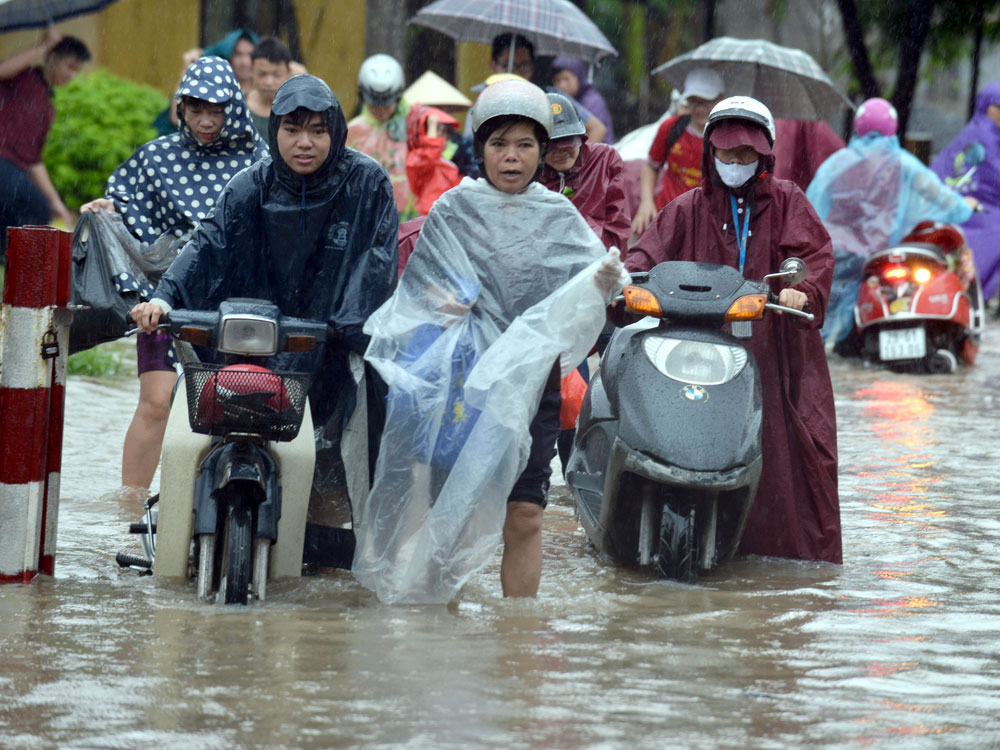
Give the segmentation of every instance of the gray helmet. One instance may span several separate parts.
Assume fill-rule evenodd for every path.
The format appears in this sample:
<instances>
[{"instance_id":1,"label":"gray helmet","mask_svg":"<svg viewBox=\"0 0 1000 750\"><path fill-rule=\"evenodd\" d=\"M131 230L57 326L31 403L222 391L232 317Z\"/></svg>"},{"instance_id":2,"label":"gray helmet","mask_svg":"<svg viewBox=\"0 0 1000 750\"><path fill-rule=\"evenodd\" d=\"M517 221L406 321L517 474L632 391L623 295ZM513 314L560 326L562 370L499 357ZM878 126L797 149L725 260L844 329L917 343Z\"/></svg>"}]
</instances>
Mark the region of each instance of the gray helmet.
<instances>
[{"instance_id":1,"label":"gray helmet","mask_svg":"<svg viewBox=\"0 0 1000 750\"><path fill-rule=\"evenodd\" d=\"M383 106L391 104L398 100L402 95L405 85L403 69L399 62L389 55L383 54L377 54L365 59L360 68L358 78L358 84L361 95L365 102L373 106Z\"/></svg>"},{"instance_id":2,"label":"gray helmet","mask_svg":"<svg viewBox=\"0 0 1000 750\"><path fill-rule=\"evenodd\" d=\"M488 86L479 96L472 109L471 118L473 132L477 133L484 123L496 117L509 116L518 116L532 120L540 125L548 137L552 138L553 124L552 109L545 93L537 86L527 81L503 80Z\"/></svg>"},{"instance_id":3,"label":"gray helmet","mask_svg":"<svg viewBox=\"0 0 1000 750\"><path fill-rule=\"evenodd\" d=\"M549 92L547 96L551 107L553 118L553 127L551 136L553 140L575 136L581 136L586 135L586 129L576 108L570 100L564 94Z\"/></svg>"},{"instance_id":4,"label":"gray helmet","mask_svg":"<svg viewBox=\"0 0 1000 750\"><path fill-rule=\"evenodd\" d=\"M718 122L727 119L740 119L748 121L758 126L765 131L770 144L773 148L776 135L774 121L770 111L762 102L747 96L732 96L717 103L712 109L706 122L705 135L707 141L708 133Z\"/></svg>"}]
</instances>

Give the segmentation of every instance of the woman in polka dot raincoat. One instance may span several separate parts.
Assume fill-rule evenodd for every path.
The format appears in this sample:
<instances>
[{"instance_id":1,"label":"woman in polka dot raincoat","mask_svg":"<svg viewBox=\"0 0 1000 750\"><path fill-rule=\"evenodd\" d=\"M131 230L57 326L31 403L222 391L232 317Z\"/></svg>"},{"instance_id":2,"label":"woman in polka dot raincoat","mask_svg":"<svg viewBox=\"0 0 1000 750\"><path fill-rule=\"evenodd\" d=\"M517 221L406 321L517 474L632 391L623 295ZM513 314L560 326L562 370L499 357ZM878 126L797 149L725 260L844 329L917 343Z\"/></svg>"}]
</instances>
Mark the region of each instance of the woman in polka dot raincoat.
<instances>
[{"instance_id":1,"label":"woman in polka dot raincoat","mask_svg":"<svg viewBox=\"0 0 1000 750\"><path fill-rule=\"evenodd\" d=\"M164 237L173 236L180 247L196 226L212 212L219 194L234 175L269 154L253 125L240 88L229 62L217 57L204 57L188 66L176 95L181 124L179 131L145 143L108 178L107 197L84 205L81 210L113 210L120 213L128 230L147 246ZM125 440L121 480L125 487L148 488L155 473L169 410L169 399L176 376L174 351L167 333L142 334L137 339L140 399ZM153 291L131 278L118 278L118 286L136 290L146 297Z\"/></svg>"}]
</instances>

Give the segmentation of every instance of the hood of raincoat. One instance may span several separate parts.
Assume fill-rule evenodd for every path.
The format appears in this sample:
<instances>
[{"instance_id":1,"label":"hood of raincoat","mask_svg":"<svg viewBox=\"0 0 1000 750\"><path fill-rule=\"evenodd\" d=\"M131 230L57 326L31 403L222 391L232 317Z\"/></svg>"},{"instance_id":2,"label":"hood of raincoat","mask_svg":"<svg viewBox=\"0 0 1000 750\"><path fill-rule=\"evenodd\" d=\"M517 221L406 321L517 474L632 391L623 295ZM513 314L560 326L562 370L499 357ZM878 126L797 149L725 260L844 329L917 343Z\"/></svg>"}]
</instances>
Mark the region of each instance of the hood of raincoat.
<instances>
[{"instance_id":1,"label":"hood of raincoat","mask_svg":"<svg viewBox=\"0 0 1000 750\"><path fill-rule=\"evenodd\" d=\"M275 173L280 184L292 192L305 196L322 192L333 176L335 163L343 156L346 147L347 127L346 120L339 102L327 84L320 78L305 73L290 78L280 86L273 99L269 121L269 144L274 163ZM317 170L304 176L295 172L281 158L277 143L277 137L282 117L301 107L322 114L331 138L330 150L327 157Z\"/></svg>"},{"instance_id":2,"label":"hood of raincoat","mask_svg":"<svg viewBox=\"0 0 1000 750\"><path fill-rule=\"evenodd\" d=\"M971 214L971 210L959 194L949 188L928 168L901 146L897 137L871 132L867 136L853 136L847 147L837 152L821 165L807 191L807 196L830 233L835 248L867 257L871 253L895 244L920 221L965 222Z\"/></svg>"},{"instance_id":3,"label":"hood of raincoat","mask_svg":"<svg viewBox=\"0 0 1000 750\"><path fill-rule=\"evenodd\" d=\"M610 111L603 97L597 90L588 75L588 66L582 61L576 58L566 57L556 57L550 68L550 73L554 75L561 70L568 70L576 76L579 82L579 90L574 98L602 122L608 130L604 143L614 143L613 124Z\"/></svg>"},{"instance_id":4,"label":"hood of raincoat","mask_svg":"<svg viewBox=\"0 0 1000 750\"><path fill-rule=\"evenodd\" d=\"M982 146L985 152L985 160L980 163L971 177L960 189L963 195L972 196L985 205L987 212L974 214L962 228L975 255L976 264L985 299L990 299L1000 287L1000 245L995 241L1000 229L1000 130L987 115L989 104L1000 104L1000 80L985 85L977 98L974 116L960 133L931 163L931 168L943 179L950 179L955 183L971 170L965 158L965 150L974 144Z\"/></svg>"},{"instance_id":5,"label":"hood of raincoat","mask_svg":"<svg viewBox=\"0 0 1000 750\"><path fill-rule=\"evenodd\" d=\"M232 56L236 45L240 39L246 35L255 46L259 43L259 38L257 34L250 30L240 28L229 32L220 40L204 48L203 53L205 55L222 57L227 60Z\"/></svg>"},{"instance_id":6,"label":"hood of raincoat","mask_svg":"<svg viewBox=\"0 0 1000 750\"><path fill-rule=\"evenodd\" d=\"M143 145L109 177L106 193L115 203L130 231L147 245L169 231L179 236L189 231L212 211L219 194L234 175L267 155L268 150L250 119L245 101L229 63L219 57L204 57L189 65L177 93L179 99L188 96L224 105L224 122L219 137L208 144L201 144L183 120L183 103L179 104L181 127L177 132L157 138Z\"/></svg>"},{"instance_id":7,"label":"hood of raincoat","mask_svg":"<svg viewBox=\"0 0 1000 750\"><path fill-rule=\"evenodd\" d=\"M426 121L431 116L435 116L441 124L453 128L457 128L459 124L455 118L440 109L426 105L414 104L410 109L406 118L407 138L407 147L411 150L424 146L435 146L440 145L443 149L445 141L444 137L432 138L427 137Z\"/></svg>"},{"instance_id":8,"label":"hood of raincoat","mask_svg":"<svg viewBox=\"0 0 1000 750\"><path fill-rule=\"evenodd\" d=\"M1000 130L987 114L988 107L992 104L1000 105L1000 80L985 85L977 97L974 115L959 134L931 163L931 168L942 178L960 178L969 168L960 157L965 148L974 143L982 145L985 150L985 159L979 166L975 174L975 185L963 191L993 206L1000 206Z\"/></svg>"},{"instance_id":9,"label":"hood of raincoat","mask_svg":"<svg viewBox=\"0 0 1000 750\"><path fill-rule=\"evenodd\" d=\"M388 177L377 162L343 145L347 127L335 96L321 79L301 74L286 81L274 97L270 133L275 145L279 112L290 112L300 106L324 113L331 133L331 155L318 170L304 178L284 166L278 152L236 176L221 194L215 212L200 225L191 240L162 279L155 294L171 304L194 309L213 309L230 296L255 297L274 301L284 314L330 321L350 347L363 351L367 341L361 330L366 318L390 292L396 277L398 219Z\"/></svg>"},{"instance_id":10,"label":"hood of raincoat","mask_svg":"<svg viewBox=\"0 0 1000 750\"><path fill-rule=\"evenodd\" d=\"M608 248L617 247L624 251L630 234L630 219L625 205L624 180L624 164L620 155L614 148L605 144L583 143L576 163L564 173L558 172L546 164L539 179L540 183L552 191L563 194L569 199Z\"/></svg>"}]
</instances>

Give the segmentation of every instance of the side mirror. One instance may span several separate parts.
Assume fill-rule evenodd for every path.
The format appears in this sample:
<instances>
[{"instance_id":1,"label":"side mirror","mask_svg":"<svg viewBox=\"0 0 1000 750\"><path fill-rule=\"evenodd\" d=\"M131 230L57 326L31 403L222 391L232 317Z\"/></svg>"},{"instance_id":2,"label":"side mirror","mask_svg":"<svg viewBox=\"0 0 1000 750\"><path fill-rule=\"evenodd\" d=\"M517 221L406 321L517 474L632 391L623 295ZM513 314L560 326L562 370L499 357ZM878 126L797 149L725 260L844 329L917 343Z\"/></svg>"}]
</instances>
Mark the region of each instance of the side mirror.
<instances>
[{"instance_id":1,"label":"side mirror","mask_svg":"<svg viewBox=\"0 0 1000 750\"><path fill-rule=\"evenodd\" d=\"M798 258L792 257L783 261L778 272L766 275L763 280L765 282L777 278L781 278L785 280L790 287L799 283L805 279L807 275L807 268L805 262Z\"/></svg>"},{"instance_id":2,"label":"side mirror","mask_svg":"<svg viewBox=\"0 0 1000 750\"><path fill-rule=\"evenodd\" d=\"M805 262L798 258L792 257L782 262L779 271L785 278L786 282L791 286L801 283L807 277L807 268Z\"/></svg>"}]
</instances>

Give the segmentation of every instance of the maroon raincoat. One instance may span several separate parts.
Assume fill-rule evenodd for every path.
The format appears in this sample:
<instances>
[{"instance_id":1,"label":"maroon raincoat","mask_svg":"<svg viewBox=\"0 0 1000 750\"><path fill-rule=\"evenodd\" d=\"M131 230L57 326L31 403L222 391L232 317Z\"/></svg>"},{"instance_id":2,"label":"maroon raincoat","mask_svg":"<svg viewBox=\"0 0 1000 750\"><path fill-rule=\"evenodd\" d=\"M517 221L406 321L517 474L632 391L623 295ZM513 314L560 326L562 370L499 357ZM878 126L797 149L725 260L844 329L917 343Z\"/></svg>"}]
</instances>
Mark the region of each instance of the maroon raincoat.
<instances>
[{"instance_id":1,"label":"maroon raincoat","mask_svg":"<svg viewBox=\"0 0 1000 750\"><path fill-rule=\"evenodd\" d=\"M834 402L827 362L820 334L832 280L833 254L829 235L802 191L791 181L776 180L766 171L742 196L751 206L750 236L747 245L744 276L758 280L775 271L786 257L801 257L808 266L808 278L795 288L808 295L808 309L817 316L811 324L802 318L768 312L763 320L753 322L753 337L747 341L760 369L763 400L763 468L757 496L748 520L739 552L842 563L842 556L837 475L837 446ZM665 207L630 251L625 264L629 271L647 270L665 260L703 261L738 267L739 254L728 189L719 182L706 147L702 187L683 194Z\"/></svg>"},{"instance_id":2,"label":"maroon raincoat","mask_svg":"<svg viewBox=\"0 0 1000 750\"><path fill-rule=\"evenodd\" d=\"M775 124L776 134L774 148L775 163L772 172L775 178L792 180L805 192L819 166L831 155L846 145L825 121L816 122L776 119Z\"/></svg>"},{"instance_id":3,"label":"maroon raincoat","mask_svg":"<svg viewBox=\"0 0 1000 750\"><path fill-rule=\"evenodd\" d=\"M584 143L575 165L565 173L559 173L546 164L539 180L546 188L566 194L608 249L614 247L624 252L630 235L631 215L626 211L622 159L616 150L605 144Z\"/></svg>"}]
</instances>

